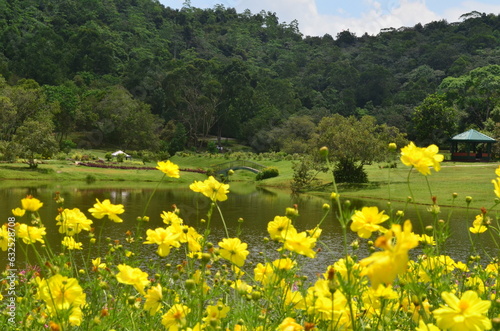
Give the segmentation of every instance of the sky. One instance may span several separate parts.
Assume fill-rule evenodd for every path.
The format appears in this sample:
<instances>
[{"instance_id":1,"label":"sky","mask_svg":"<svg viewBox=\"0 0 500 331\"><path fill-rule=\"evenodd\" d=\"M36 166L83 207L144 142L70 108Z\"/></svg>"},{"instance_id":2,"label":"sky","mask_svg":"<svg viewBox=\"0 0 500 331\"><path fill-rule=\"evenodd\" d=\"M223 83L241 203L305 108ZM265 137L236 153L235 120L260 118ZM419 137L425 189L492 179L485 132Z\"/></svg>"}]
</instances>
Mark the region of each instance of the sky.
<instances>
[{"instance_id":1,"label":"sky","mask_svg":"<svg viewBox=\"0 0 500 331\"><path fill-rule=\"evenodd\" d=\"M340 32L346 29L360 37L365 33L372 35L378 34L381 29L388 28L412 27L418 23L425 24L434 21L444 19L450 23L461 21L460 15L474 11L487 13L500 14L500 0L478 0L472 1L450 0L332 0L191 0L191 6L199 8L212 8L219 3L227 8L235 8L239 14L248 8L253 15L263 10L275 12L281 23L289 23L294 19L298 20L300 32L305 36L321 36L328 34L334 37ZM173 8L182 8L185 0L158 0L164 5Z\"/></svg>"}]
</instances>

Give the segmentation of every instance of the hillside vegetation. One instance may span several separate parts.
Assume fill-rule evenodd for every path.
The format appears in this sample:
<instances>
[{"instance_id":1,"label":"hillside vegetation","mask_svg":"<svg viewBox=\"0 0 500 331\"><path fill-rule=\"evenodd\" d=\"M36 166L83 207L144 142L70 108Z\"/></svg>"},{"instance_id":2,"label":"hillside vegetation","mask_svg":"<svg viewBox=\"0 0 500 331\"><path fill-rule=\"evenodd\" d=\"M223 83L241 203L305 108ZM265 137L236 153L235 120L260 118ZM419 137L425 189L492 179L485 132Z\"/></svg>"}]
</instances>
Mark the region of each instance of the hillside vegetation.
<instances>
[{"instance_id":1,"label":"hillside vegetation","mask_svg":"<svg viewBox=\"0 0 500 331\"><path fill-rule=\"evenodd\" d=\"M500 19L499 15L475 12L465 13L453 23L441 21L410 27L388 27L375 36L366 35L358 36L346 30L335 36L303 36L297 21L282 23L274 12L241 13L221 5L204 10L185 5L181 10L165 7L154 0L21 0L1 2L0 7L0 112L0 154L5 161L20 156L50 155L59 149L113 147L131 150L147 149L172 155L179 150L205 148L223 144L223 137L235 138L257 151L307 152L318 133L320 119L334 115L359 118L372 115L377 124L395 128L420 144L444 144L450 136L469 128L475 128L495 137L500 137L498 126L500 119ZM44 141L43 147L33 146L26 148L30 141ZM34 128L45 128L36 136L31 135ZM216 137L216 142L206 144L208 135Z\"/></svg>"}]
</instances>

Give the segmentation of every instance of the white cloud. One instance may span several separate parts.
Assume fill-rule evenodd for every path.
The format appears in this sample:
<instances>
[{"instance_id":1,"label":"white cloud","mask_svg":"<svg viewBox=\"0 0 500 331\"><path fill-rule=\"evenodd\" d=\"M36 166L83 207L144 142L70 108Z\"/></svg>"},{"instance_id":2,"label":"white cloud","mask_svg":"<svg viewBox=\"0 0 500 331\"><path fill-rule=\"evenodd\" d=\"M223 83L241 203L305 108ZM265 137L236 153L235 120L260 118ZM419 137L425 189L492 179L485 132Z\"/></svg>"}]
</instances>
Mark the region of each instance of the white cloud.
<instances>
[{"instance_id":1,"label":"white cloud","mask_svg":"<svg viewBox=\"0 0 500 331\"><path fill-rule=\"evenodd\" d=\"M355 17L345 17L341 11L334 15L327 15L319 13L315 0L217 0L226 7L235 7L239 13L248 8L254 14L258 13L264 9L266 11L275 12L280 22L290 23L294 19L298 20L300 30L304 35L321 36L327 33L334 37L343 30L348 30L360 36L366 33L373 35L378 34L382 28L390 28L411 27L419 23L424 25L432 21L445 19L449 22L457 22L462 14L475 10L488 13L500 13L500 5L483 3L479 1L466 1L458 2L450 1L450 7L443 12L438 14L430 9L425 0L363 0L366 10ZM164 3L169 1L160 0Z\"/></svg>"},{"instance_id":2,"label":"white cloud","mask_svg":"<svg viewBox=\"0 0 500 331\"><path fill-rule=\"evenodd\" d=\"M500 12L500 4L491 4L483 3L476 1L464 1L459 3L455 4L455 6L448 9L444 13L443 19L444 17L449 22L455 22L460 21L460 16L466 13L472 12L473 11L477 11L481 13L493 13L498 15Z\"/></svg>"}]
</instances>

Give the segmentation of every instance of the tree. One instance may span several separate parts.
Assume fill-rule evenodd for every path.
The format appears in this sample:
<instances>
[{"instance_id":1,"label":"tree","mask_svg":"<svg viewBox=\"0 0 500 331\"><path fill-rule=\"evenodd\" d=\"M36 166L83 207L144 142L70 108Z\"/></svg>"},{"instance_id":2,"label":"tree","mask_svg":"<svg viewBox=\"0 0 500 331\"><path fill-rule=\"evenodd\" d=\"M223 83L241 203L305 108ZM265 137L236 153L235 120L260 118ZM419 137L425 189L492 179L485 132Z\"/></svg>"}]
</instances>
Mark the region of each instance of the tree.
<instances>
[{"instance_id":1,"label":"tree","mask_svg":"<svg viewBox=\"0 0 500 331\"><path fill-rule=\"evenodd\" d=\"M421 143L426 145L431 144L436 144L438 145L446 142L457 131L459 118L458 112L446 98L444 94L431 94L417 107L416 107L412 117L413 127L415 139Z\"/></svg>"},{"instance_id":2,"label":"tree","mask_svg":"<svg viewBox=\"0 0 500 331\"><path fill-rule=\"evenodd\" d=\"M21 157L28 159L26 161L30 168L36 168L38 164L35 159L40 156L43 157L50 157L53 153L57 151L57 143L53 133L54 126L48 115L40 117L38 120L32 119L28 119L18 128L14 137L13 141L21 146Z\"/></svg>"},{"instance_id":3,"label":"tree","mask_svg":"<svg viewBox=\"0 0 500 331\"><path fill-rule=\"evenodd\" d=\"M480 128L484 128L484 123L491 117L491 113L500 103L500 65L491 65L483 67L477 68L471 71L466 75L458 77L448 77L444 79L438 89L445 93L447 98L460 110L465 112L465 122L462 126L467 126L474 125Z\"/></svg>"},{"instance_id":4,"label":"tree","mask_svg":"<svg viewBox=\"0 0 500 331\"><path fill-rule=\"evenodd\" d=\"M405 135L399 132L398 128L377 124L375 118L368 116L364 116L359 120L353 116L346 117L336 114L332 116L323 118L318 125L317 136L311 140L316 151L323 146L328 147L330 159L336 163L337 174L343 182L358 182L359 179L367 179L363 176L364 170L364 165L374 162L386 160L388 153L387 144L393 142L402 147L406 142Z\"/></svg>"}]
</instances>

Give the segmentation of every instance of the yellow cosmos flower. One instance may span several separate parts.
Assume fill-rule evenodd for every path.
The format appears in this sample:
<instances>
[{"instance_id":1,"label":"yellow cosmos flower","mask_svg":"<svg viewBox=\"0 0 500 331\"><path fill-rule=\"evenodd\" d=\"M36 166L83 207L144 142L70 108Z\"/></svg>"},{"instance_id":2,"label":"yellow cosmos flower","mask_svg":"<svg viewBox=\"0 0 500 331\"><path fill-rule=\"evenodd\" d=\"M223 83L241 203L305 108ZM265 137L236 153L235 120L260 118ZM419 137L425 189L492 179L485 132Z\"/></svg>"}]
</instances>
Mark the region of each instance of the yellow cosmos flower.
<instances>
[{"instance_id":1,"label":"yellow cosmos flower","mask_svg":"<svg viewBox=\"0 0 500 331\"><path fill-rule=\"evenodd\" d=\"M22 209L17 207L18 208L12 209L12 214L17 217L23 217L25 214L26 210Z\"/></svg>"},{"instance_id":2,"label":"yellow cosmos flower","mask_svg":"<svg viewBox=\"0 0 500 331\"><path fill-rule=\"evenodd\" d=\"M47 279L41 280L38 276L36 279L38 286L38 291L35 299L43 300L45 303L50 316L55 317L68 316L68 320L71 325L76 326L80 325L82 318L82 313L81 308L85 305L86 295L76 279L63 276L59 274L57 274Z\"/></svg>"},{"instance_id":3,"label":"yellow cosmos flower","mask_svg":"<svg viewBox=\"0 0 500 331\"><path fill-rule=\"evenodd\" d=\"M288 231L292 229L293 227L291 219L285 216L275 216L274 220L268 223L267 230L270 235L272 240L284 241Z\"/></svg>"},{"instance_id":4,"label":"yellow cosmos flower","mask_svg":"<svg viewBox=\"0 0 500 331\"><path fill-rule=\"evenodd\" d=\"M213 201L223 201L227 200L227 193L229 193L229 185L218 182L212 175L208 179L202 182L200 181L196 181L189 186L192 191L201 193Z\"/></svg>"},{"instance_id":5,"label":"yellow cosmos flower","mask_svg":"<svg viewBox=\"0 0 500 331\"><path fill-rule=\"evenodd\" d=\"M183 221L177 214L173 212L169 212L163 211L161 215L160 215L163 220L164 223L168 225L179 225L183 224Z\"/></svg>"},{"instance_id":6,"label":"yellow cosmos flower","mask_svg":"<svg viewBox=\"0 0 500 331\"><path fill-rule=\"evenodd\" d=\"M55 224L59 226L59 233L64 234L71 236L81 232L82 230L89 231L91 230L91 226L93 222L86 217L84 213L77 208L73 209L64 209L56 218L57 223Z\"/></svg>"},{"instance_id":7,"label":"yellow cosmos flower","mask_svg":"<svg viewBox=\"0 0 500 331\"><path fill-rule=\"evenodd\" d=\"M296 264L297 263L289 258L281 258L283 259L278 259L272 262L273 267L277 270L290 270L295 267Z\"/></svg>"},{"instance_id":8,"label":"yellow cosmos flower","mask_svg":"<svg viewBox=\"0 0 500 331\"><path fill-rule=\"evenodd\" d=\"M403 231L400 225L393 225L390 231L376 240L375 246L385 249L381 252L375 252L370 256L360 261L360 265L366 268L361 271L361 275L367 275L371 281L372 287L376 288L381 284L389 284L393 282L397 275L406 272L408 260L408 251L418 245L419 239L417 235L412 232L412 227L411 223L408 219L404 224ZM397 239L394 245L393 238Z\"/></svg>"},{"instance_id":9,"label":"yellow cosmos flower","mask_svg":"<svg viewBox=\"0 0 500 331\"><path fill-rule=\"evenodd\" d=\"M342 330L347 329L350 324L350 320L351 312L348 306L347 300L341 291L337 290L332 295L331 290L330 281L319 279L314 285L307 290L306 302L307 312L311 315L315 315L319 320L333 321L338 329ZM354 306L353 309L353 314L357 314Z\"/></svg>"},{"instance_id":10,"label":"yellow cosmos flower","mask_svg":"<svg viewBox=\"0 0 500 331\"><path fill-rule=\"evenodd\" d=\"M426 234L424 234L419 236L419 241L428 245L436 246L436 243L433 237Z\"/></svg>"},{"instance_id":11,"label":"yellow cosmos flower","mask_svg":"<svg viewBox=\"0 0 500 331\"><path fill-rule=\"evenodd\" d=\"M124 284L133 285L137 291L143 295L145 294L144 288L150 284L147 273L138 268L134 268L124 264L118 265L119 272L116 276L116 278L119 282Z\"/></svg>"},{"instance_id":12,"label":"yellow cosmos flower","mask_svg":"<svg viewBox=\"0 0 500 331\"><path fill-rule=\"evenodd\" d=\"M212 321L218 321L226 317L230 309L230 307L225 305L221 302L217 302L219 303L216 305L211 305L207 306L206 311L206 316L202 320L207 323L209 323Z\"/></svg>"},{"instance_id":13,"label":"yellow cosmos flower","mask_svg":"<svg viewBox=\"0 0 500 331\"><path fill-rule=\"evenodd\" d=\"M494 185L494 192L497 197L500 198L500 178L496 178L496 180L492 180L492 182Z\"/></svg>"},{"instance_id":14,"label":"yellow cosmos flower","mask_svg":"<svg viewBox=\"0 0 500 331\"><path fill-rule=\"evenodd\" d=\"M68 250L81 250L82 248L82 243L80 242L76 242L74 238L72 237L65 236L62 242L62 245L66 246Z\"/></svg>"},{"instance_id":15,"label":"yellow cosmos flower","mask_svg":"<svg viewBox=\"0 0 500 331\"><path fill-rule=\"evenodd\" d=\"M384 211L379 212L378 207L363 207L361 211L356 210L354 215L351 218L353 222L352 222L350 227L352 231L357 232L359 237L364 238L369 238L373 232L377 231L384 232L387 230L379 225L379 224L384 222L388 220L389 216L384 213Z\"/></svg>"},{"instance_id":16,"label":"yellow cosmos flower","mask_svg":"<svg viewBox=\"0 0 500 331\"><path fill-rule=\"evenodd\" d=\"M220 242L218 243L220 248L219 252L221 257L230 261L239 267L243 266L246 258L249 253L247 249L247 244L241 242L239 238L225 238Z\"/></svg>"},{"instance_id":17,"label":"yellow cosmos flower","mask_svg":"<svg viewBox=\"0 0 500 331\"><path fill-rule=\"evenodd\" d=\"M101 202L96 198L97 203L93 207L88 210L92 215L94 217L101 220L104 216L108 216L108 218L116 223L120 223L124 221L120 217L116 216L124 212L124 208L122 204L115 205L111 203L109 199L107 199Z\"/></svg>"},{"instance_id":18,"label":"yellow cosmos flower","mask_svg":"<svg viewBox=\"0 0 500 331\"><path fill-rule=\"evenodd\" d=\"M180 177L179 170L179 166L175 164L168 160L166 161L162 161L157 163L157 165L156 169L160 170L161 171L169 177L174 178L178 178Z\"/></svg>"},{"instance_id":19,"label":"yellow cosmos flower","mask_svg":"<svg viewBox=\"0 0 500 331\"><path fill-rule=\"evenodd\" d=\"M244 281L240 279L237 279L236 281L231 284L231 287L237 291L238 293L243 294L251 293L253 289L253 287Z\"/></svg>"},{"instance_id":20,"label":"yellow cosmos flower","mask_svg":"<svg viewBox=\"0 0 500 331\"><path fill-rule=\"evenodd\" d=\"M97 259L92 259L92 261L91 261L94 268L94 271L98 269L104 269L106 268L106 264L105 263L101 263L101 258L99 257L95 258Z\"/></svg>"},{"instance_id":21,"label":"yellow cosmos flower","mask_svg":"<svg viewBox=\"0 0 500 331\"><path fill-rule=\"evenodd\" d=\"M435 171L440 171L440 162L444 161L444 156L440 154L436 154L439 152L439 148L435 145L431 145L425 148L420 148L416 146L412 141L410 144L406 146L401 149L401 159L402 163L406 165L415 167L418 171L424 175L429 175L431 172L429 167L433 166Z\"/></svg>"},{"instance_id":22,"label":"yellow cosmos flower","mask_svg":"<svg viewBox=\"0 0 500 331\"><path fill-rule=\"evenodd\" d=\"M315 246L317 239L313 237L308 236L307 232L302 232L298 233L294 228L295 231L289 231L285 240L284 244L284 248L286 249L311 258L315 257L316 253L313 249Z\"/></svg>"},{"instance_id":23,"label":"yellow cosmos flower","mask_svg":"<svg viewBox=\"0 0 500 331\"><path fill-rule=\"evenodd\" d=\"M496 177L500 177L500 165L495 171L495 174L498 176Z\"/></svg>"},{"instance_id":24,"label":"yellow cosmos flower","mask_svg":"<svg viewBox=\"0 0 500 331\"><path fill-rule=\"evenodd\" d=\"M414 330L417 331L440 331L440 329L438 327L431 323L429 324L424 324L426 323L422 320L419 321L419 326Z\"/></svg>"},{"instance_id":25,"label":"yellow cosmos flower","mask_svg":"<svg viewBox=\"0 0 500 331\"><path fill-rule=\"evenodd\" d=\"M301 324L296 323L295 319L294 319L290 317L286 317L283 321L278 327L277 330L286 331L299 331L304 330L303 326L299 325Z\"/></svg>"},{"instance_id":26,"label":"yellow cosmos flower","mask_svg":"<svg viewBox=\"0 0 500 331\"><path fill-rule=\"evenodd\" d=\"M0 229L0 249L2 249L2 251L7 251L9 242L9 232L6 225L4 223Z\"/></svg>"},{"instance_id":27,"label":"yellow cosmos flower","mask_svg":"<svg viewBox=\"0 0 500 331\"><path fill-rule=\"evenodd\" d=\"M486 315L491 305L491 302L486 300L481 300L476 292L472 291L465 291L460 299L452 293L444 292L441 295L446 304L433 311L437 326L442 329L455 331L456 330L475 330L479 331L484 330L490 330L492 327L491 321Z\"/></svg>"},{"instance_id":28,"label":"yellow cosmos flower","mask_svg":"<svg viewBox=\"0 0 500 331\"><path fill-rule=\"evenodd\" d=\"M184 305L180 304L174 304L162 317L162 323L168 331L176 331L185 326L186 322L186 316L191 312L190 308Z\"/></svg>"},{"instance_id":29,"label":"yellow cosmos flower","mask_svg":"<svg viewBox=\"0 0 500 331\"><path fill-rule=\"evenodd\" d=\"M473 222L473 226L469 228L469 231L476 234L485 232L487 229L487 227L484 222L484 216L481 214L476 216L474 221Z\"/></svg>"},{"instance_id":30,"label":"yellow cosmos flower","mask_svg":"<svg viewBox=\"0 0 500 331\"><path fill-rule=\"evenodd\" d=\"M152 316L156 314L162 307L162 288L160 284L157 284L157 285L150 288L145 296L146 300L144 306L144 310L149 311L150 315Z\"/></svg>"},{"instance_id":31,"label":"yellow cosmos flower","mask_svg":"<svg viewBox=\"0 0 500 331\"><path fill-rule=\"evenodd\" d=\"M170 227L166 229L164 228L158 228L154 230L148 229L146 232L147 236L146 240L143 244L155 244L159 245L157 252L162 258L170 254L171 247L180 247L179 237L180 235L179 233L175 233L171 231Z\"/></svg>"},{"instance_id":32,"label":"yellow cosmos flower","mask_svg":"<svg viewBox=\"0 0 500 331\"><path fill-rule=\"evenodd\" d=\"M38 211L43 205L43 203L39 200L35 198L34 198L30 195L27 196L27 197L21 200L22 208L29 211L34 212Z\"/></svg>"},{"instance_id":33,"label":"yellow cosmos flower","mask_svg":"<svg viewBox=\"0 0 500 331\"><path fill-rule=\"evenodd\" d=\"M17 237L21 238L25 244L32 244L38 241L39 242L44 243L43 235L44 236L46 235L46 231L45 227L39 227L29 226L25 224L21 224L17 223L15 227Z\"/></svg>"}]
</instances>

